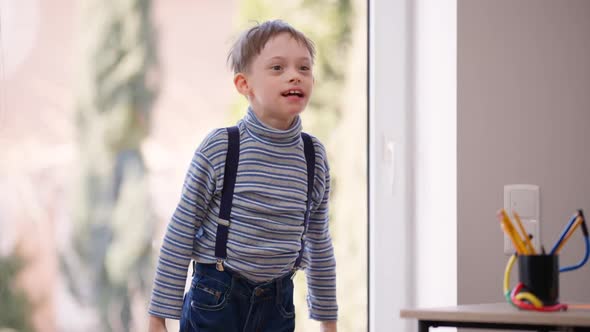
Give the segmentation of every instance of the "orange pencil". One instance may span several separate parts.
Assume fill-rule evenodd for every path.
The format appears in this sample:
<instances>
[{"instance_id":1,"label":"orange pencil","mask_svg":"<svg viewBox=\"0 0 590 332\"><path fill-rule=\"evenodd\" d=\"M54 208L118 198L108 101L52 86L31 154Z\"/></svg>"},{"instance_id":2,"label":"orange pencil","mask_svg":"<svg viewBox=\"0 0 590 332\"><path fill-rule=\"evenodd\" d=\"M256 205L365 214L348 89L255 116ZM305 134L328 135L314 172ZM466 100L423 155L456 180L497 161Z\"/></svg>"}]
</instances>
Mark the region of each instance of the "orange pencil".
<instances>
[{"instance_id":1,"label":"orange pencil","mask_svg":"<svg viewBox=\"0 0 590 332\"><path fill-rule=\"evenodd\" d=\"M571 309L581 309L590 310L590 304L568 304L568 308Z\"/></svg>"},{"instance_id":2,"label":"orange pencil","mask_svg":"<svg viewBox=\"0 0 590 332\"><path fill-rule=\"evenodd\" d=\"M513 214L517 224L524 237L526 245L527 245L533 255L537 255L537 253L528 235L523 226L520 218L517 212L513 210Z\"/></svg>"},{"instance_id":3,"label":"orange pencil","mask_svg":"<svg viewBox=\"0 0 590 332\"><path fill-rule=\"evenodd\" d=\"M579 215L573 225L564 238L560 243L555 251L555 255L559 254L560 250L562 249L564 245L569 239L580 225L582 224L583 220Z\"/></svg>"}]
</instances>

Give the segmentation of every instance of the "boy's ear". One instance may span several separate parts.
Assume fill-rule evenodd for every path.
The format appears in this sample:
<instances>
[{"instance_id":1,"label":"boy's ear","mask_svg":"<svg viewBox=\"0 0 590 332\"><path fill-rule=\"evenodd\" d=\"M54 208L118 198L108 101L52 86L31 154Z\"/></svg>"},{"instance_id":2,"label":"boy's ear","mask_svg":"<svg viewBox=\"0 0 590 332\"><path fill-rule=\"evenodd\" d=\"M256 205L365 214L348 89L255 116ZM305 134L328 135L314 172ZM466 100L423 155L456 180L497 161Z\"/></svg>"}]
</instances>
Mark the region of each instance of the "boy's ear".
<instances>
[{"instance_id":1,"label":"boy's ear","mask_svg":"<svg viewBox=\"0 0 590 332\"><path fill-rule=\"evenodd\" d=\"M249 96L251 90L249 85L248 82L247 78L244 73L236 73L234 77L234 84L238 92L243 95L247 97Z\"/></svg>"}]
</instances>

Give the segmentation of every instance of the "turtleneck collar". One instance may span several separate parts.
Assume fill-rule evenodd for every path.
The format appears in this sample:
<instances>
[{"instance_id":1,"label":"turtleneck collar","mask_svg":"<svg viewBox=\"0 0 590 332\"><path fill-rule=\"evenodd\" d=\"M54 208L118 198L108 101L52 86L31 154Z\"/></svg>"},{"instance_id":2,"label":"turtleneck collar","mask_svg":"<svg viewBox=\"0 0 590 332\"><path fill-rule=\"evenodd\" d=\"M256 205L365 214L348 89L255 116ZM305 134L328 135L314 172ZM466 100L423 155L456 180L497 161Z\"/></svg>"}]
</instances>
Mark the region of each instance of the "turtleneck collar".
<instances>
[{"instance_id":1,"label":"turtleneck collar","mask_svg":"<svg viewBox=\"0 0 590 332\"><path fill-rule=\"evenodd\" d=\"M249 133L259 139L277 143L291 143L299 139L302 129L301 120L299 116L296 116L289 129L285 130L276 129L269 126L260 121L254 112L251 107L249 107L246 115L242 120L246 127Z\"/></svg>"}]
</instances>

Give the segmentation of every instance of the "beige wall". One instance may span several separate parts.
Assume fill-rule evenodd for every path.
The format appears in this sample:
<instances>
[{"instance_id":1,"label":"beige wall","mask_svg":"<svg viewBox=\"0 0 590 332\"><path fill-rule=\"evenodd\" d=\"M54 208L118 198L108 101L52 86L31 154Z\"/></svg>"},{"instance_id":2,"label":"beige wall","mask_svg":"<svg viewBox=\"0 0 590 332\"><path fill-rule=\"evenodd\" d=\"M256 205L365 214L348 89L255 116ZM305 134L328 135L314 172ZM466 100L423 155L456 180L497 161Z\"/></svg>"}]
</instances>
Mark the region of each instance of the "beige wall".
<instances>
[{"instance_id":1,"label":"beige wall","mask_svg":"<svg viewBox=\"0 0 590 332\"><path fill-rule=\"evenodd\" d=\"M503 185L515 183L538 184L541 190L541 223L542 241L549 250L575 208L584 208L590 217L590 72L590 1L582 0L555 1L547 0L458 0L458 82L457 89L458 153L458 303L462 304L503 300L501 286L503 271L507 258L503 253L503 238L494 212L503 206ZM581 269L561 275L561 300L590 302L590 264ZM583 255L584 246L580 236L575 236L564 249L560 258L562 265L576 263Z\"/></svg>"}]
</instances>

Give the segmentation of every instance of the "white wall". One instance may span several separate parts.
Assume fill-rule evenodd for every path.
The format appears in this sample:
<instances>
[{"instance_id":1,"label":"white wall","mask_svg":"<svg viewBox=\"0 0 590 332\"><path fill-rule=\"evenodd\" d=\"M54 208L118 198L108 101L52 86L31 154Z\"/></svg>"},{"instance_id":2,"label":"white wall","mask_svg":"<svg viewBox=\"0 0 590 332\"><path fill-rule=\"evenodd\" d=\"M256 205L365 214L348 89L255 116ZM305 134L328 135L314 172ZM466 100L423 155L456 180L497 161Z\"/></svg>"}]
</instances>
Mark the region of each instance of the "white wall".
<instances>
[{"instance_id":1,"label":"white wall","mask_svg":"<svg viewBox=\"0 0 590 332\"><path fill-rule=\"evenodd\" d=\"M457 272L456 181L457 177L456 160L456 139L457 135L456 116L456 18L456 0L417 0L415 11L415 84L414 103L415 125L415 144L413 149L415 156L415 222L416 294L416 306L448 306L457 304Z\"/></svg>"},{"instance_id":2,"label":"white wall","mask_svg":"<svg viewBox=\"0 0 590 332\"><path fill-rule=\"evenodd\" d=\"M370 86L370 272L370 331L414 331L417 325L416 321L406 321L399 318L399 309L421 305L452 305L456 303L456 75L456 0L372 0L370 4Z\"/></svg>"},{"instance_id":3,"label":"white wall","mask_svg":"<svg viewBox=\"0 0 590 332\"><path fill-rule=\"evenodd\" d=\"M369 52L370 56L369 131L369 203L370 222L369 237L369 249L370 331L409 331L412 322L402 321L399 317L399 310L407 306L413 296L411 284L413 269L411 254L410 226L407 222L409 210L408 182L409 162L407 145L408 141L408 110L409 90L407 85L408 69L407 62L409 49L407 45L408 24L407 15L408 7L405 0L371 0L369 4L370 26ZM388 153L387 144L391 147Z\"/></svg>"}]
</instances>

